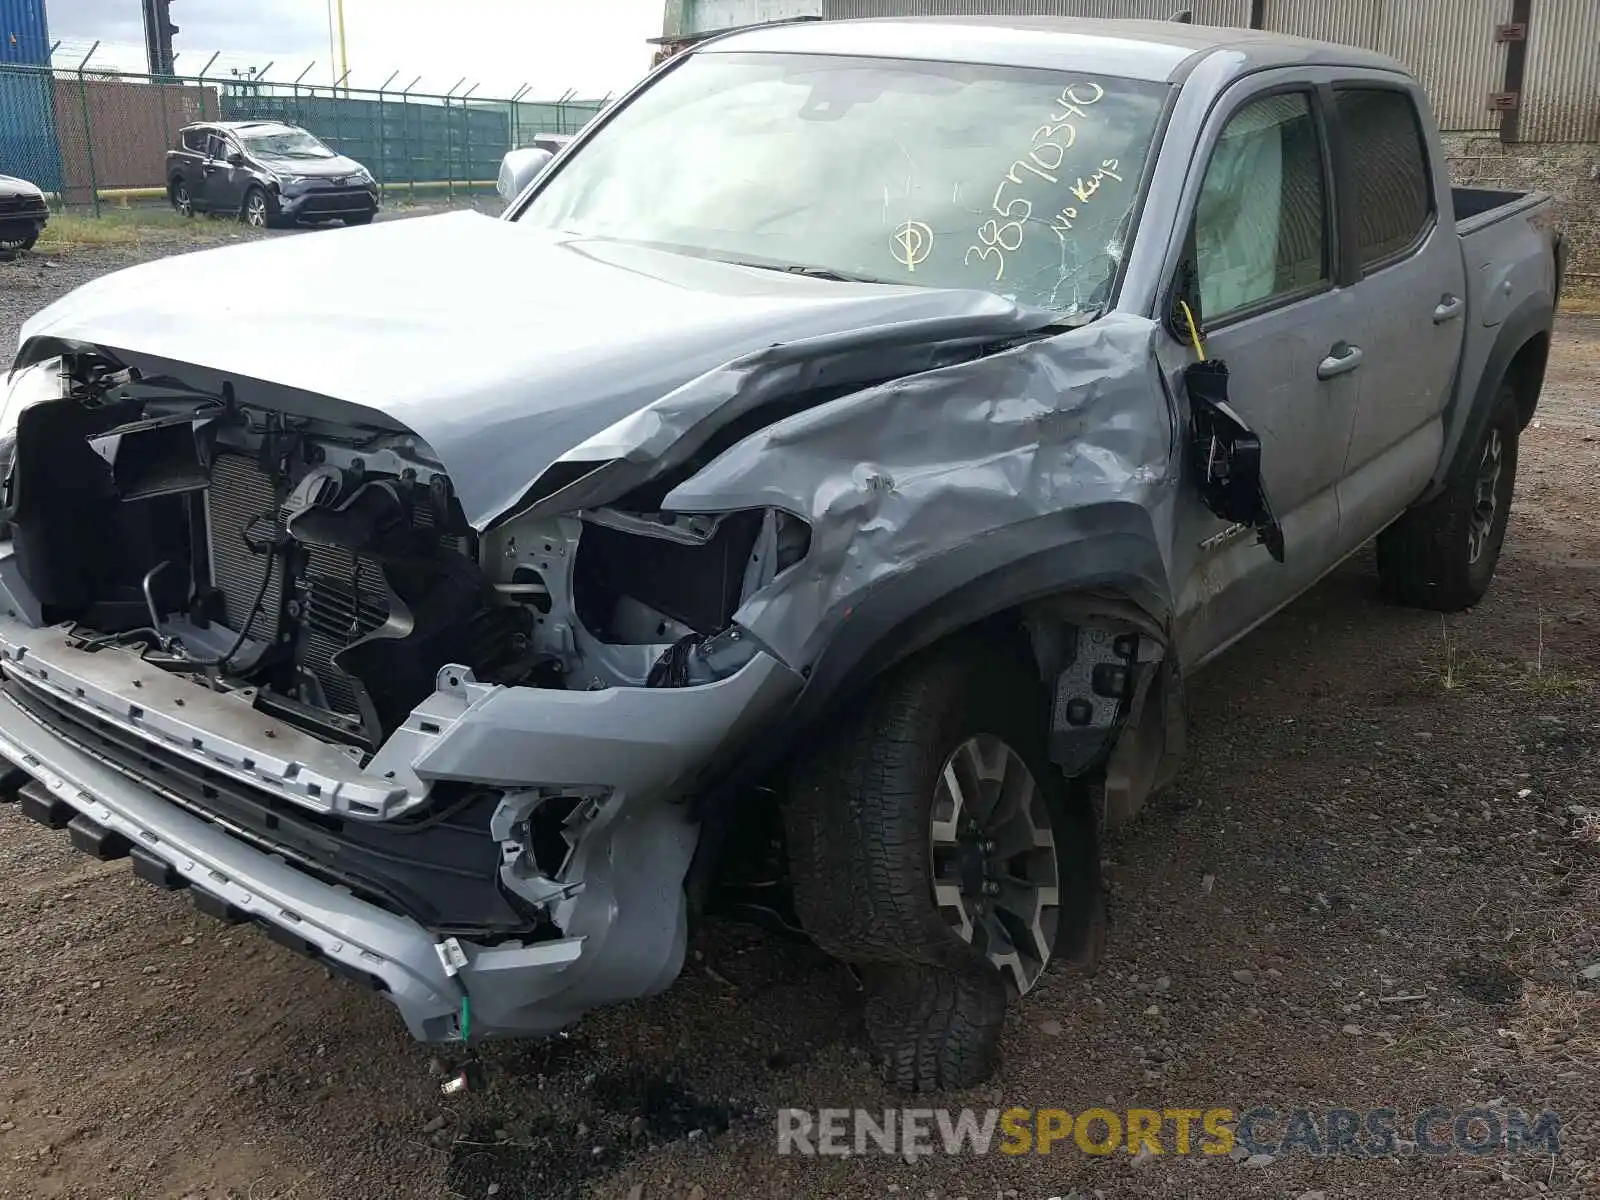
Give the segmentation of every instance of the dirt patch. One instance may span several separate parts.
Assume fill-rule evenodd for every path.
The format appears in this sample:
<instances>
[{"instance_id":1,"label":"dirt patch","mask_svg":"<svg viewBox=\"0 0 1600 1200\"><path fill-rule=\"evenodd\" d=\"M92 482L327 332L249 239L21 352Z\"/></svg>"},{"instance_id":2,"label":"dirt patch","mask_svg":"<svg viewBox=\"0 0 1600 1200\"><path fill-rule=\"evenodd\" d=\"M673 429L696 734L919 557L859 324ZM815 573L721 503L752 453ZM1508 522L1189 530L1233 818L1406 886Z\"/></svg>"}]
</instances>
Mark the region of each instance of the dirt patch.
<instances>
[{"instance_id":1,"label":"dirt patch","mask_svg":"<svg viewBox=\"0 0 1600 1200\"><path fill-rule=\"evenodd\" d=\"M411 1043L388 1006L248 931L225 928L134 880L124 864L95 865L10 809L0 810L0 943L0 1196L316 1198L417 1197L951 1197L1452 1197L1600 1195L1593 1105L1600 1077L1600 994L1584 971L1600 960L1600 850L1583 814L1600 810L1600 506L1600 320L1563 319L1539 420L1525 433L1516 506L1499 581L1478 610L1445 619L1380 604L1369 555L1358 557L1192 683L1192 758L1180 781L1106 849L1115 923L1105 968L1092 982L1058 973L1010 1016L1001 1077L935 1105L1274 1109L1305 1110L1496 1106L1560 1113L1561 1155L1275 1154L1265 1162L1168 1155L1133 1166L1125 1153L899 1159L778 1157L773 1130L777 1107L899 1107L877 1081L859 1035L859 997L851 974L814 952L745 927L710 921L697 931L683 977L663 996L594 1014L563 1039L487 1048L473 1058L474 1090L447 1101L437 1085L464 1061ZM131 260L119 247L0 267L0 339L14 339L17 319L76 282Z\"/></svg>"}]
</instances>

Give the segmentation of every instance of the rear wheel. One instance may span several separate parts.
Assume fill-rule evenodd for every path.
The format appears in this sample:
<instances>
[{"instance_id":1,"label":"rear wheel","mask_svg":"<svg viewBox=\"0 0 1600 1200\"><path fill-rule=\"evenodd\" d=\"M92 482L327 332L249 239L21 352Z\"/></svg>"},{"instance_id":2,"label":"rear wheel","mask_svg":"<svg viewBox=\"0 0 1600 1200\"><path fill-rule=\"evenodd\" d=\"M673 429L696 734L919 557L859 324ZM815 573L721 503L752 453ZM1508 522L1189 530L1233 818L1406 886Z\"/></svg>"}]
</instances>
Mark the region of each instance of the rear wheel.
<instances>
[{"instance_id":1,"label":"rear wheel","mask_svg":"<svg viewBox=\"0 0 1600 1200\"><path fill-rule=\"evenodd\" d=\"M1006 999L1029 992L1057 957L1093 958L1101 915L1094 822L1085 795L1070 793L1044 752L1048 699L1030 664L1008 648L971 642L925 654L891 675L796 768L786 818L797 913L823 950L862 967L867 1030L889 1083L912 1090L967 1086L988 1076L995 1064Z\"/></svg>"},{"instance_id":2,"label":"rear wheel","mask_svg":"<svg viewBox=\"0 0 1600 1200\"><path fill-rule=\"evenodd\" d=\"M192 195L186 183L181 180L174 180L171 186L170 195L173 207L178 214L187 218L192 218L195 214Z\"/></svg>"},{"instance_id":3,"label":"rear wheel","mask_svg":"<svg viewBox=\"0 0 1600 1200\"><path fill-rule=\"evenodd\" d=\"M1515 390L1503 383L1487 425L1473 449L1439 495L1405 513L1377 539L1377 561L1383 593L1393 602L1443 612L1460 611L1480 602L1492 582L1504 542L1515 482L1521 421Z\"/></svg>"}]
</instances>

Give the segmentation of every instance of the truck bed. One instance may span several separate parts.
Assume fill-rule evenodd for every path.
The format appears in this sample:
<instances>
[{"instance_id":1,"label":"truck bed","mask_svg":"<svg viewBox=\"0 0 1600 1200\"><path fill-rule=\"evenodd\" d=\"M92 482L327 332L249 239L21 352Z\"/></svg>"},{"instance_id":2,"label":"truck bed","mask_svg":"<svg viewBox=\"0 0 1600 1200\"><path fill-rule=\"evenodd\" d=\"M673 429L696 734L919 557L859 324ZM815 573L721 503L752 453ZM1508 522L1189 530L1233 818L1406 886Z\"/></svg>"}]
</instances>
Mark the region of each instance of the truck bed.
<instances>
[{"instance_id":1,"label":"truck bed","mask_svg":"<svg viewBox=\"0 0 1600 1200\"><path fill-rule=\"evenodd\" d=\"M1547 198L1545 193L1462 187L1451 187L1451 193L1457 232L1464 237L1524 210L1536 207Z\"/></svg>"}]
</instances>

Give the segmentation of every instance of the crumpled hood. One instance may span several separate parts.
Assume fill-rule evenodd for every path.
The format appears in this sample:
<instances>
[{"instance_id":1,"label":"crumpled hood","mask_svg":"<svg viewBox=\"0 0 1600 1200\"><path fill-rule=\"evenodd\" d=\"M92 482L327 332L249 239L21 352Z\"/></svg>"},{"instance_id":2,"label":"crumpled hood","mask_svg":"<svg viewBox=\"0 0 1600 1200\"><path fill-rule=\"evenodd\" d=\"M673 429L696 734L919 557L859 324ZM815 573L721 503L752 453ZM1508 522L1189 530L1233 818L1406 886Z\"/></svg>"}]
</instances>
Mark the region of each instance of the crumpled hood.
<instances>
[{"instance_id":1,"label":"crumpled hood","mask_svg":"<svg viewBox=\"0 0 1600 1200\"><path fill-rule=\"evenodd\" d=\"M24 326L18 366L58 353L60 342L95 344L136 362L141 356L186 363L365 406L411 429L430 444L454 482L468 520L481 528L518 500L541 471L565 451L706 372L770 346L861 331L959 323L970 336L999 337L1040 324L1040 315L987 292L843 283L726 264L622 243L556 234L470 213L455 213L261 241L162 259L101 277L43 309Z\"/></svg>"},{"instance_id":2,"label":"crumpled hood","mask_svg":"<svg viewBox=\"0 0 1600 1200\"><path fill-rule=\"evenodd\" d=\"M355 160L341 155L325 158L294 157L262 154L257 153L255 157L260 164L277 173L321 178L326 177L352 176L364 168Z\"/></svg>"}]
</instances>

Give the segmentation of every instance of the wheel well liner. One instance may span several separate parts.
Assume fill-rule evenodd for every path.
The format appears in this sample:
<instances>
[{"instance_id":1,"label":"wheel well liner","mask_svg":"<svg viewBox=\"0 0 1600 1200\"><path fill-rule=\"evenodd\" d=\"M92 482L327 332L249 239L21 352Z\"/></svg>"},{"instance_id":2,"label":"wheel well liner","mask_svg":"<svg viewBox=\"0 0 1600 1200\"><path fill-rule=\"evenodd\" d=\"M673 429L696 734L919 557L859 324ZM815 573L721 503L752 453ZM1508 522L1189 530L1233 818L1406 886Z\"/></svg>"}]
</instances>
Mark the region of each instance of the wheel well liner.
<instances>
[{"instance_id":1,"label":"wheel well liner","mask_svg":"<svg viewBox=\"0 0 1600 1200\"><path fill-rule=\"evenodd\" d=\"M807 683L774 731L707 786L699 803L707 811L771 771L819 725L888 671L918 652L957 635L1016 637L1025 645L1024 608L1032 603L1072 593L1119 596L1145 614L1153 625L1166 629L1169 614L1163 563L1147 513L1136 505L1113 504L1063 514L1075 523L1092 514L1092 529L1061 529L1053 539L1042 539L1033 521L1007 529L954 552L920 562L872 588L817 639L823 651L813 662L796 664Z\"/></svg>"}]
</instances>

